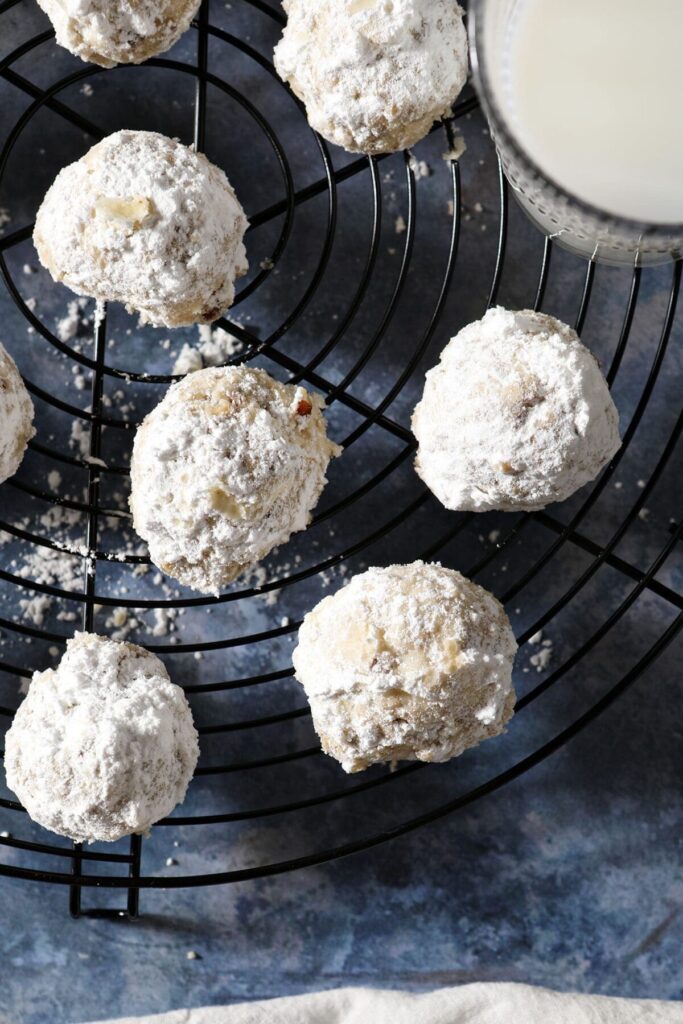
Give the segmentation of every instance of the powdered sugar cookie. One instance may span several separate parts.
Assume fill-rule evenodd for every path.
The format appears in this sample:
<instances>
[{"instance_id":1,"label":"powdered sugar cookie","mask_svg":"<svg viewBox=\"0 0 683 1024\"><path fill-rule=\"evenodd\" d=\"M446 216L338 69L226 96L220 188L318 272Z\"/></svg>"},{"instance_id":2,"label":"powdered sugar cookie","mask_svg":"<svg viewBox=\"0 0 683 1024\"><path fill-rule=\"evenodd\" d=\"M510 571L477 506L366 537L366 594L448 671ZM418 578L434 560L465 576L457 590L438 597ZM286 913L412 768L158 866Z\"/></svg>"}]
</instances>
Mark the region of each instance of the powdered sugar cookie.
<instances>
[{"instance_id":1,"label":"powdered sugar cookie","mask_svg":"<svg viewBox=\"0 0 683 1024\"><path fill-rule=\"evenodd\" d=\"M243 239L248 221L224 173L204 156L165 136L151 132L119 131L96 145L83 158L60 171L37 213L34 240L40 259L51 275L77 293L103 300L119 301L141 314L143 321L169 327L213 322L234 302L235 280L248 270Z\"/></svg>"},{"instance_id":2,"label":"powdered sugar cookie","mask_svg":"<svg viewBox=\"0 0 683 1024\"><path fill-rule=\"evenodd\" d=\"M471 511L540 509L551 503L564 500L598 474L620 447L617 411L595 357L583 346L574 330L552 317L531 311L511 312L499 307L488 311L484 318L464 328L444 349L439 365L428 372L422 400L415 409L412 424L419 446L415 469L446 508Z\"/></svg>"},{"instance_id":3,"label":"powdered sugar cookie","mask_svg":"<svg viewBox=\"0 0 683 1024\"><path fill-rule=\"evenodd\" d=\"M517 646L503 606L489 593L453 570L419 561L412 564L368 569L334 595L326 598L304 617L293 659L297 679L304 685L323 750L338 760L346 772L358 772L375 763L403 760L444 761L501 732L513 713L515 696L511 681L512 665Z\"/></svg>"},{"instance_id":4,"label":"powdered sugar cookie","mask_svg":"<svg viewBox=\"0 0 683 1024\"><path fill-rule=\"evenodd\" d=\"M140 63L169 49L188 28L200 5L201 0L37 0L54 25L57 43L82 59L108 68L120 63Z\"/></svg>"},{"instance_id":5,"label":"powdered sugar cookie","mask_svg":"<svg viewBox=\"0 0 683 1024\"><path fill-rule=\"evenodd\" d=\"M57 668L34 673L29 692L16 713L5 742L5 763L8 787L15 792L34 821L51 830L79 842L112 841L131 833L144 833L183 800L198 760L198 743L190 709L181 688L171 683L165 668L158 658L136 645L81 632L68 642L66 652Z\"/></svg>"},{"instance_id":6,"label":"powdered sugar cookie","mask_svg":"<svg viewBox=\"0 0 683 1024\"><path fill-rule=\"evenodd\" d=\"M411 147L427 134L435 121L448 114L468 75L467 35L463 22L463 12L454 0L315 0L283 0L289 19L274 56L276 70L305 104L310 125L324 137L350 151L379 154Z\"/></svg>"},{"instance_id":7,"label":"powdered sugar cookie","mask_svg":"<svg viewBox=\"0 0 683 1024\"><path fill-rule=\"evenodd\" d=\"M172 387L158 406L147 416L136 435L131 466L131 507L136 531L148 542L151 559L159 568L185 585L206 593L215 593L298 531L305 529L324 486L329 460L341 450L327 439L322 398L301 388L278 383L262 370L238 367L200 369Z\"/></svg>"},{"instance_id":8,"label":"powdered sugar cookie","mask_svg":"<svg viewBox=\"0 0 683 1024\"><path fill-rule=\"evenodd\" d=\"M2 344L0 344L0 484L15 474L24 456L28 442L36 434L33 427L34 407L15 363Z\"/></svg>"}]
</instances>

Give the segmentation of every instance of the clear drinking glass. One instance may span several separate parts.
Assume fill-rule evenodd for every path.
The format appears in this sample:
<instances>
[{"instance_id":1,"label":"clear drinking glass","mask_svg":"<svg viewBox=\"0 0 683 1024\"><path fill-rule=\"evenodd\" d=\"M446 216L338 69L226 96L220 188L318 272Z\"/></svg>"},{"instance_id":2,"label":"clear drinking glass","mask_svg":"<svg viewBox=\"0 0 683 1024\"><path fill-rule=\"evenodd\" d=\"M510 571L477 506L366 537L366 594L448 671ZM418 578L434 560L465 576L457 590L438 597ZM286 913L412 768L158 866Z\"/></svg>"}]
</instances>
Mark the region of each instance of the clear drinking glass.
<instances>
[{"instance_id":1,"label":"clear drinking glass","mask_svg":"<svg viewBox=\"0 0 683 1024\"><path fill-rule=\"evenodd\" d=\"M521 0L470 0L468 16L471 60L474 81L507 178L520 205L541 230L566 248L585 257L616 265L642 265L663 263L680 258L683 251L683 223L652 224L615 216L577 198L546 175L524 150L512 127L509 93L506 84L507 55L513 21Z\"/></svg>"}]
</instances>

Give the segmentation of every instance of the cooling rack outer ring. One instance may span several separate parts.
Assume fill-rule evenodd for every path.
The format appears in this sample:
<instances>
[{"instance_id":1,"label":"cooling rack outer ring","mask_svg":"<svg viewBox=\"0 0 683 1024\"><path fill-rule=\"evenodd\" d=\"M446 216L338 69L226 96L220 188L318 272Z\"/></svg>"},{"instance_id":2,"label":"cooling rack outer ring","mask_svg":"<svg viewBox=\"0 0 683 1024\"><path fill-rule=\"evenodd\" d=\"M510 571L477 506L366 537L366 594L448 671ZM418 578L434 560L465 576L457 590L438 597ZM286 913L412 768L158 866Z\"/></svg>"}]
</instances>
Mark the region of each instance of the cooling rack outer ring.
<instances>
[{"instance_id":1,"label":"cooling rack outer ring","mask_svg":"<svg viewBox=\"0 0 683 1024\"><path fill-rule=\"evenodd\" d=\"M371 483L339 503L341 511L371 487L377 486L414 452L414 441L408 430L389 418L388 409L414 371L433 336L449 290L457 260L461 218L461 185L457 161L451 165L454 212L451 238L438 301L413 358L381 401L371 407L353 394L350 387L379 344L397 308L410 265L415 234L416 203L414 174L406 154L405 167L408 200L407 227L399 276L384 317L366 349L342 382L332 386L318 370L324 358L343 338L373 282L381 229L380 159L359 158L337 169L325 141L315 137L323 173L318 182L296 192L286 152L272 124L246 97L208 70L208 49L211 38L236 47L275 77L273 65L245 42L210 24L208 0L204 0L193 26L197 42L197 63L190 65L159 57L151 65L195 77L195 145L201 150L207 126L207 92L209 85L243 106L267 137L279 167L283 194L251 221L254 228L274 217L285 215L270 261L276 266L288 242L297 207L315 196L327 195L327 224L317 268L301 301L265 341L243 332L246 359L265 353L294 380L308 382L325 393L329 402L343 402L363 417L363 422L344 442L350 446L369 429L386 429L405 444L403 450ZM524 577L512 583L503 599L512 600L565 543L577 544L594 557L582 577L544 616L548 622L604 563L620 570L634 585L627 598L582 647L519 702L519 712L560 679L604 635L646 589L669 601L678 611L677 617L636 664L585 712L526 757L476 787L423 814L410 817L391 828L304 855L248 868L185 876L145 875L142 870L142 838L131 837L128 853L103 853L81 848L0 836L0 875L69 887L71 914L108 917L138 916L140 890L214 885L272 876L368 850L470 805L524 774L565 745L625 693L666 648L683 626L683 599L658 581L655 576L680 540L680 526L645 573L620 559L614 550L652 491L678 441L683 423L681 417L636 503L628 510L617 533L605 545L595 545L580 534L581 520L600 495L638 427L657 381L674 323L681 278L681 264L674 266L668 307L655 357L624 439L624 448L567 526L542 513L518 518L498 547L503 551L535 518L551 531L555 540ZM370 242L357 291L331 340L304 365L294 361L278 343L311 302L324 277L339 215L337 188L345 179L367 173L373 200L373 221ZM11 246L30 238L30 226L0 238L0 267L9 293L26 319L48 342L92 372L92 412L85 414L32 387L34 394L70 415L81 416L91 425L90 456L98 457L102 426L126 429L131 425L105 416L102 403L103 379L108 376L160 384L174 377L147 378L125 368L109 366L106 356L106 318L96 326L93 358L77 352L58 339L25 305L8 269L5 254ZM68 118L96 139L103 132L60 100L63 89L102 71L87 66L43 90L15 71L13 64L42 45L51 45L51 32L31 38L0 64L0 78L34 99L0 149L0 182L13 147L36 112L45 108ZM276 816L355 796L429 769L407 764L391 775L357 783L350 788L280 806L266 806L232 814L219 813L187 818L178 815L159 824L165 828ZM98 471L88 468L88 496L81 508L88 521L83 597L83 628L92 628L94 605L102 599L96 588L98 521L102 511ZM496 259L487 304L497 300L508 244L508 188L500 169L500 201ZM607 379L613 383L626 350L638 298L641 271L635 270L618 346ZM126 905L118 910L81 907L81 892L97 887L126 891ZM431 500L425 492L364 539L367 546ZM317 747L242 765L228 765L219 770L244 770L320 754ZM543 304L553 249L553 241L545 240L534 305ZM285 670L243 680L193 687L196 692L250 685L290 676ZM588 262L576 325L579 330L587 316L596 266ZM443 128L446 143L452 148L454 120L477 106L474 97L459 102ZM441 548L470 521L463 515L422 556L437 557ZM26 866L17 861L22 853L41 856L60 864L60 871ZM255 11L283 25L283 14L263 0L242 0ZM265 267L243 290L239 298L247 298L265 281L272 267ZM493 551L465 570L474 577L498 555ZM46 639L51 637L43 631L3 621L2 626ZM314 567L314 573L351 555L348 550ZM207 603L198 601L148 603L155 608ZM21 4L23 0L0 2L0 17ZM98 874L98 863L116 867L121 874ZM25 667L2 665L21 678L31 674ZM0 800L3 808L22 815L19 803ZM283 721L306 714L305 708L278 717ZM12 863L2 862L2 849L12 854ZM2 580L19 582L3 569ZM238 326L223 322L238 334ZM285 581L272 581L272 589Z\"/></svg>"}]
</instances>

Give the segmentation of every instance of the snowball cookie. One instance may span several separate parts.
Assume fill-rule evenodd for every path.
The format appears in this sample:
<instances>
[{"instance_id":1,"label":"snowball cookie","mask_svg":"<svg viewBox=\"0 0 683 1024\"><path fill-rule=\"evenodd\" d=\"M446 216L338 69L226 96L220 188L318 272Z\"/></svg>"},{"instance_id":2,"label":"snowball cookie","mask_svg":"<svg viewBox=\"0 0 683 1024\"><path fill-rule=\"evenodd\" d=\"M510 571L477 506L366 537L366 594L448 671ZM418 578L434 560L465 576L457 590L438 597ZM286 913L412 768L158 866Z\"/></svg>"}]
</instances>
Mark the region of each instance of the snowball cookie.
<instances>
[{"instance_id":1,"label":"snowball cookie","mask_svg":"<svg viewBox=\"0 0 683 1024\"><path fill-rule=\"evenodd\" d=\"M515 695L510 678L517 645L504 609L492 595L457 572L435 564L416 563L371 569L353 578L345 588L322 600L303 620L293 658L295 673L307 692L315 727L325 752L336 758L347 772L357 772L375 763L408 759L432 762L445 761L501 732L513 713Z\"/></svg>"},{"instance_id":2,"label":"snowball cookie","mask_svg":"<svg viewBox=\"0 0 683 1024\"><path fill-rule=\"evenodd\" d=\"M444 349L439 365L428 372L422 399L414 411L412 426L419 445L415 470L445 507L456 510L536 510L565 499L598 474L620 447L617 411L595 357L583 346L574 330L552 317L531 311L511 312L499 307L489 310L482 320L465 327Z\"/></svg>"},{"instance_id":3,"label":"snowball cookie","mask_svg":"<svg viewBox=\"0 0 683 1024\"><path fill-rule=\"evenodd\" d=\"M135 529L148 544L152 561L167 574L200 592L215 593L295 533L305 528L325 484L328 462L342 450L327 439L322 398L299 387L280 384L262 370L240 367L197 370L170 388L162 402L147 416L136 434L131 465L131 507Z\"/></svg>"},{"instance_id":4,"label":"snowball cookie","mask_svg":"<svg viewBox=\"0 0 683 1024\"><path fill-rule=\"evenodd\" d=\"M78 293L98 299L119 301L153 325L172 327L213 321L234 302L234 280L246 273L248 267L243 239L248 221L224 173L200 154L158 133L121 130L94 146L83 158L61 170L38 211L33 238L41 261L54 278Z\"/></svg>"},{"instance_id":5,"label":"snowball cookie","mask_svg":"<svg viewBox=\"0 0 683 1024\"><path fill-rule=\"evenodd\" d=\"M36 434L33 427L34 407L15 363L2 344L0 344L0 484L16 473L24 456L28 442Z\"/></svg>"},{"instance_id":6,"label":"snowball cookie","mask_svg":"<svg viewBox=\"0 0 683 1024\"><path fill-rule=\"evenodd\" d=\"M34 673L28 694L16 713L6 737L5 760L8 787L16 793L33 820L55 832L79 842L112 841L133 833L144 833L183 800L198 760L198 743L190 709L181 688L171 683L162 661L139 646L87 633L78 633L67 644L67 650L57 668Z\"/></svg>"},{"instance_id":7,"label":"snowball cookie","mask_svg":"<svg viewBox=\"0 0 683 1024\"><path fill-rule=\"evenodd\" d=\"M200 0L38 0L39 5L52 21L58 43L83 60L109 68L119 63L140 63L169 49L188 28L200 5Z\"/></svg>"},{"instance_id":8,"label":"snowball cookie","mask_svg":"<svg viewBox=\"0 0 683 1024\"><path fill-rule=\"evenodd\" d=\"M282 0L289 19L274 55L275 69L305 104L310 125L326 138L350 151L374 154L392 152L412 146L427 134L435 121L447 115L468 77L467 39L462 9L452 0Z\"/></svg>"}]
</instances>

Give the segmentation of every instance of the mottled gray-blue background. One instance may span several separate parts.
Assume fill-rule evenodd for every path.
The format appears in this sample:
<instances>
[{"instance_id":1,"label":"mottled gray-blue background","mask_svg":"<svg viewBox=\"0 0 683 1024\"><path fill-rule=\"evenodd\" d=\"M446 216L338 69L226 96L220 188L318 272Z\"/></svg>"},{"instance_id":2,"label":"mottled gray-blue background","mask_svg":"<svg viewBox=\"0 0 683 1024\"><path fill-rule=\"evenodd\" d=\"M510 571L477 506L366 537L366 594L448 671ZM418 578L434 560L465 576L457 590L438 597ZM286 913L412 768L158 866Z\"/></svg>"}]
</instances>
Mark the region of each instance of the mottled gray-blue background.
<instances>
[{"instance_id":1,"label":"mottled gray-blue background","mask_svg":"<svg viewBox=\"0 0 683 1024\"><path fill-rule=\"evenodd\" d=\"M357 984L419 989L478 980L528 981L561 989L677 999L683 998L682 780L680 647L670 646L604 714L559 751L520 778L445 819L364 854L280 877L220 887L143 892L138 923L68 918L67 889L0 877L1 1024L59 1024ZM408 459L350 509L322 521L266 561L269 581L358 545L345 571L418 557L458 523L461 530L433 553L464 572L492 553L478 579L504 598L518 636L527 633L593 562L593 546L608 544L636 501L642 504L613 550L636 578L605 564L544 628L552 656L540 673L530 660L538 645L522 645L514 680L521 696L561 667L619 607L668 541L680 515L680 450L672 451L654 487L646 486L671 437L680 409L682 328L678 317L664 358L657 355L672 278L672 267L644 271L630 340L613 381L623 429L641 417L625 453L575 534L522 589L515 586L586 500L591 488L549 512L553 522L531 519L498 551L517 518L490 514L462 523L429 500L374 544L360 542L422 493ZM406 821L495 776L558 734L639 663L679 611L665 595L646 589L598 643L514 719L507 734L448 765L431 767L370 792L305 812L222 825L159 827L143 845L144 875L198 875L267 863L320 850ZM368 364L353 367L379 327L400 271L407 213L407 175L400 155L379 164L383 225L371 284L357 314L317 371L336 384L353 368L352 394L375 406L390 391L429 327L448 253L452 193L445 135L438 131L415 150L432 172L416 181L416 233L403 296ZM130 637L159 648L175 680L190 686L288 668L297 618L344 579L340 569L282 589L273 604L256 595L184 613L171 634L154 635L152 617L141 613ZM500 210L494 148L476 111L458 122L463 138L460 250L442 319L417 367L387 411L392 420L407 425L425 370L458 327L483 313L495 264ZM93 74L60 91L60 99L107 131L125 127L156 129L192 141L193 79L177 69L131 68ZM296 360L309 360L329 340L360 283L371 237L372 194L368 170L338 185L338 216L323 285L275 346ZM237 811L343 789L353 783L319 753L274 767L202 775L193 782L182 815ZM276 159L256 119L216 85L209 88L207 154L225 169L251 216L285 195ZM93 141L45 109L27 120L0 176L0 207L8 211L5 235L31 222L42 195L61 166L83 153ZM283 258L259 288L230 314L246 328L265 339L290 315L311 281L323 248L327 198L323 195L299 206ZM211 40L208 67L269 117L288 156L296 189L324 173L320 153L292 99L258 64L225 41ZM78 596L52 604L36 638L11 628L28 620L18 600L34 597L29 577L23 589L1 582L0 706L15 709L22 695L8 664L33 670L54 663L83 611ZM86 472L33 449L16 478L46 495L35 498L8 482L0 490L0 519L51 536L47 514L53 497L81 498ZM4 291L0 293L0 337L31 381L80 410L90 394L76 384L71 362L27 325ZM210 768L308 748L316 741L305 715L279 724L202 736L202 766ZM190 696L199 727L257 719L306 706L297 684L286 678L273 684ZM114 309L110 315L108 361L118 368L168 373L182 341L197 342L196 331L154 332ZM609 369L615 356L631 281L630 272L599 267L582 337ZM404 445L378 425L354 442L332 468L322 508L330 508L385 467ZM513 205L499 301L518 308L534 301L544 242ZM30 241L6 252L8 274L51 331L71 298L42 272L22 273L37 262ZM211 2L211 20L268 57L278 36L277 23L242 0ZM573 323L579 309L586 265L555 251L543 308ZM43 86L86 67L48 41L11 61L13 74ZM48 24L32 0L24 0L0 16L0 61ZM106 378L110 415L135 424L165 389ZM98 595L168 599L151 578L105 562L98 567ZM73 416L37 399L38 442L78 457L69 443ZM0 63L0 141L8 138L31 99ZM173 647L259 632L282 624L282 636L196 657ZM282 218L249 233L250 281L274 247ZM19 838L61 844L17 812L0 809L0 828ZM32 858L0 841L0 865L69 870L64 858ZM126 465L131 433L113 426L104 431L103 456L108 465ZM331 434L340 441L363 420L335 401L329 411ZM13 574L34 547L16 537L0 548L1 567ZM103 503L125 509L125 479L102 472ZM675 549L656 574L661 585L681 590ZM86 888L84 907L119 906L123 896ZM103 524L99 544L107 551L125 550L127 537ZM192 64L197 41L191 31L170 57ZM91 355L90 326L85 323L67 345ZM258 363L286 378L278 362L262 356ZM63 479L52 493L47 475L57 466ZM98 613L96 627L109 633L106 608ZM648 402L642 396L654 367L657 373ZM351 159L332 149L336 168ZM57 618L64 609L77 613L74 621Z\"/></svg>"}]
</instances>

